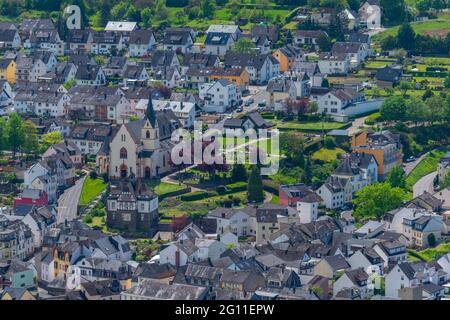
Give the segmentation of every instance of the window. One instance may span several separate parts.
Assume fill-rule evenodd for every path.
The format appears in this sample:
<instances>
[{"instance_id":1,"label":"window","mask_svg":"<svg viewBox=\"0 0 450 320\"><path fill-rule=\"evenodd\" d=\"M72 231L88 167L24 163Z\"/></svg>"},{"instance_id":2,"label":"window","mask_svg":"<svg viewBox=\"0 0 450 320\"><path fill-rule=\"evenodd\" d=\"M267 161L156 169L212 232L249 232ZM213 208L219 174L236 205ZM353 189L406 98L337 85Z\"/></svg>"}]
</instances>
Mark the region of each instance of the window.
<instances>
[{"instance_id":1,"label":"window","mask_svg":"<svg viewBox=\"0 0 450 320\"><path fill-rule=\"evenodd\" d=\"M146 139L149 139L150 137L150 132L148 129L146 132Z\"/></svg>"},{"instance_id":2,"label":"window","mask_svg":"<svg viewBox=\"0 0 450 320\"><path fill-rule=\"evenodd\" d=\"M122 147L120 151L120 159L127 159L127 152L126 148Z\"/></svg>"},{"instance_id":3,"label":"window","mask_svg":"<svg viewBox=\"0 0 450 320\"><path fill-rule=\"evenodd\" d=\"M131 214L127 213L123 213L122 217L123 219L123 221L127 221L127 222L131 221Z\"/></svg>"}]
</instances>

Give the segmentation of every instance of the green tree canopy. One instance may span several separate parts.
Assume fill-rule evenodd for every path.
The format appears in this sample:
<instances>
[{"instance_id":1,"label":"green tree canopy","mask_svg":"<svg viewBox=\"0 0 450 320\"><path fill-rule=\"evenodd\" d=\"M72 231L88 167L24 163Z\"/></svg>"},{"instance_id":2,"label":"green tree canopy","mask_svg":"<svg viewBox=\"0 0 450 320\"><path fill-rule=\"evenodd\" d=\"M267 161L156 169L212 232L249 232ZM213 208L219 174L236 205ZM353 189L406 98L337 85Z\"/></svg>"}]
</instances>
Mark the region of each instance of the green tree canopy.
<instances>
[{"instance_id":1,"label":"green tree canopy","mask_svg":"<svg viewBox=\"0 0 450 320\"><path fill-rule=\"evenodd\" d=\"M375 219L380 220L387 212L400 206L406 198L406 194L405 191L397 187L393 187L388 183L374 183L376 184L369 185L356 192L353 202L356 207L355 216L365 219Z\"/></svg>"},{"instance_id":2,"label":"green tree canopy","mask_svg":"<svg viewBox=\"0 0 450 320\"><path fill-rule=\"evenodd\" d=\"M406 175L402 167L399 166L395 166L397 167L392 168L387 177L387 181L392 187L405 188L406 186Z\"/></svg>"},{"instance_id":3,"label":"green tree canopy","mask_svg":"<svg viewBox=\"0 0 450 320\"><path fill-rule=\"evenodd\" d=\"M42 152L43 152L49 148L50 146L63 143L65 141L64 140L60 132L58 131L54 131L43 135L42 138Z\"/></svg>"},{"instance_id":4,"label":"green tree canopy","mask_svg":"<svg viewBox=\"0 0 450 320\"><path fill-rule=\"evenodd\" d=\"M25 127L21 118L16 112L12 112L9 116L8 122L6 128L6 133L8 145L13 154L13 158L15 158L17 152L23 145L25 141Z\"/></svg>"},{"instance_id":5,"label":"green tree canopy","mask_svg":"<svg viewBox=\"0 0 450 320\"><path fill-rule=\"evenodd\" d=\"M252 168L248 182L247 191L248 201L251 202L255 203L259 203L264 201L264 196L262 180L260 169L255 165Z\"/></svg>"},{"instance_id":6,"label":"green tree canopy","mask_svg":"<svg viewBox=\"0 0 450 320\"><path fill-rule=\"evenodd\" d=\"M391 96L384 101L380 108L380 114L384 120L399 121L405 120L406 116L407 109L407 105L406 101L403 97L399 96Z\"/></svg>"},{"instance_id":7,"label":"green tree canopy","mask_svg":"<svg viewBox=\"0 0 450 320\"><path fill-rule=\"evenodd\" d=\"M415 45L415 41L416 35L413 29L410 24L411 23L404 23L399 29L397 35L397 39L399 46L407 50L411 50L414 49Z\"/></svg>"},{"instance_id":8,"label":"green tree canopy","mask_svg":"<svg viewBox=\"0 0 450 320\"><path fill-rule=\"evenodd\" d=\"M234 52L243 53L250 53L254 52L256 47L252 40L245 38L239 38L239 39L235 44L234 48L233 49Z\"/></svg>"}]
</instances>

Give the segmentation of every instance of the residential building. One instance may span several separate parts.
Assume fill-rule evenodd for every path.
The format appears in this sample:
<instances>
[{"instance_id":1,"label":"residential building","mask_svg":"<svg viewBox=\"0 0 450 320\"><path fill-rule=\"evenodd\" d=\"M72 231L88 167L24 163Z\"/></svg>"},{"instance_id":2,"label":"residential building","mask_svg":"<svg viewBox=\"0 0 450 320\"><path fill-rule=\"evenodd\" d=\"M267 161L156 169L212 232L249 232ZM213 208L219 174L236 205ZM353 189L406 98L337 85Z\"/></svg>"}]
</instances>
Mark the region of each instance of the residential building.
<instances>
[{"instance_id":1,"label":"residential building","mask_svg":"<svg viewBox=\"0 0 450 320\"><path fill-rule=\"evenodd\" d=\"M144 57L148 55L156 46L156 40L152 29L145 30L132 30L129 41L129 52L131 57Z\"/></svg>"},{"instance_id":2,"label":"residential building","mask_svg":"<svg viewBox=\"0 0 450 320\"><path fill-rule=\"evenodd\" d=\"M279 63L272 55L268 54L252 54L230 53L226 53L224 59L225 59L224 63L226 67L231 68L244 68L248 73L250 77L250 81L253 83L260 84L267 83L271 79L279 74Z\"/></svg>"},{"instance_id":3,"label":"residential building","mask_svg":"<svg viewBox=\"0 0 450 320\"><path fill-rule=\"evenodd\" d=\"M183 29L167 29L165 32L164 38L162 42L164 51L172 51L181 53L185 54L191 52L194 44L194 39L190 30L182 28Z\"/></svg>"},{"instance_id":4,"label":"residential building","mask_svg":"<svg viewBox=\"0 0 450 320\"><path fill-rule=\"evenodd\" d=\"M378 168L378 179L382 181L386 179L387 175L393 168L402 164L403 154L399 135L391 133L390 131L384 130L384 131L367 133L367 131L363 131L354 135L353 135L351 144L352 152L372 154L375 158Z\"/></svg>"},{"instance_id":5,"label":"residential building","mask_svg":"<svg viewBox=\"0 0 450 320\"><path fill-rule=\"evenodd\" d=\"M145 184L138 180L134 185L131 181L124 180L120 180L112 186L107 199L107 224L110 228L125 230L131 232L141 231L153 234L155 230L158 219L158 198Z\"/></svg>"},{"instance_id":6,"label":"residential building","mask_svg":"<svg viewBox=\"0 0 450 320\"><path fill-rule=\"evenodd\" d=\"M345 75L349 72L350 68L350 63L346 54L342 53L335 54L327 52L324 52L319 54L318 66L323 73L329 75L335 75L339 74L341 75Z\"/></svg>"},{"instance_id":7,"label":"residential building","mask_svg":"<svg viewBox=\"0 0 450 320\"><path fill-rule=\"evenodd\" d=\"M279 72L286 72L292 70L296 70L298 65L303 59L303 54L301 49L297 47L291 45L287 45L276 50L273 54L274 58L279 62Z\"/></svg>"},{"instance_id":8,"label":"residential building","mask_svg":"<svg viewBox=\"0 0 450 320\"><path fill-rule=\"evenodd\" d=\"M382 12L380 2L379 0L368 0L363 3L359 9L358 13L359 13L360 26L365 28L372 29L381 29L381 20Z\"/></svg>"},{"instance_id":9,"label":"residential building","mask_svg":"<svg viewBox=\"0 0 450 320\"><path fill-rule=\"evenodd\" d=\"M237 106L242 99L240 91L236 84L226 79L219 79L218 81L205 83L199 87L199 97L204 100L204 104L203 109L206 112L224 113L229 108Z\"/></svg>"},{"instance_id":10,"label":"residential building","mask_svg":"<svg viewBox=\"0 0 450 320\"><path fill-rule=\"evenodd\" d=\"M294 40L297 45L301 45L314 46L318 45L318 40L322 37L328 37L327 33L325 31L319 30L296 30L295 33Z\"/></svg>"},{"instance_id":11,"label":"residential building","mask_svg":"<svg viewBox=\"0 0 450 320\"><path fill-rule=\"evenodd\" d=\"M16 62L12 59L0 59L0 81L5 80L9 82L7 83L14 84L16 83Z\"/></svg>"}]
</instances>

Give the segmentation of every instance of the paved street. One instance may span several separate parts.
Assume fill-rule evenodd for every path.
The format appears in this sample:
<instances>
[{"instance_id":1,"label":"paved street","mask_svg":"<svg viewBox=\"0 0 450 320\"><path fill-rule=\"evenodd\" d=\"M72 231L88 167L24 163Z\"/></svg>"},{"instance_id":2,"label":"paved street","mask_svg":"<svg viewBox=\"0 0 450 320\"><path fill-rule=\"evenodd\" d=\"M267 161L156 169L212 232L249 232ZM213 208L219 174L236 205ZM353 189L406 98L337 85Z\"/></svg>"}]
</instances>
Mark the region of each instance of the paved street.
<instances>
[{"instance_id":1,"label":"paved street","mask_svg":"<svg viewBox=\"0 0 450 320\"><path fill-rule=\"evenodd\" d=\"M433 182L437 174L437 172L436 171L427 175L422 178L414 185L413 190L413 196L416 197L422 194L426 191L430 193L433 193Z\"/></svg>"},{"instance_id":2,"label":"paved street","mask_svg":"<svg viewBox=\"0 0 450 320\"><path fill-rule=\"evenodd\" d=\"M86 176L76 181L75 185L68 189L62 194L58 200L58 207L57 222L62 224L65 220L70 221L75 219L77 215L77 208L82 189Z\"/></svg>"},{"instance_id":3,"label":"paved street","mask_svg":"<svg viewBox=\"0 0 450 320\"><path fill-rule=\"evenodd\" d=\"M429 154L429 152L427 152L415 160L411 162L407 163L404 164L404 170L407 176L408 175L409 175L420 162L421 160Z\"/></svg>"}]
</instances>

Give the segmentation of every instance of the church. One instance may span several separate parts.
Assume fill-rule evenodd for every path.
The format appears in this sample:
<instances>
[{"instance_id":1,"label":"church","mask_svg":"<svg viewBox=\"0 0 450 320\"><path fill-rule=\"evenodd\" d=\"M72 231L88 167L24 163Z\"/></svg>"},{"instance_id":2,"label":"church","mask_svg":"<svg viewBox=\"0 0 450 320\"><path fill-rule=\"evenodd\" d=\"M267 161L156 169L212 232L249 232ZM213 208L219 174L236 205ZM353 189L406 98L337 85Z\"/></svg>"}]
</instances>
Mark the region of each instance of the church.
<instances>
[{"instance_id":1,"label":"church","mask_svg":"<svg viewBox=\"0 0 450 320\"><path fill-rule=\"evenodd\" d=\"M155 112L153 106L152 100L150 97L145 114L143 118L135 121L130 121L121 125L111 139L110 143L106 145L97 155L97 163L100 173L108 172L109 178L113 180L122 178L145 179L155 178L171 170L173 167L171 163L171 151L176 144L170 140L173 131L181 127L181 123L176 116L171 110L163 110Z\"/></svg>"}]
</instances>

